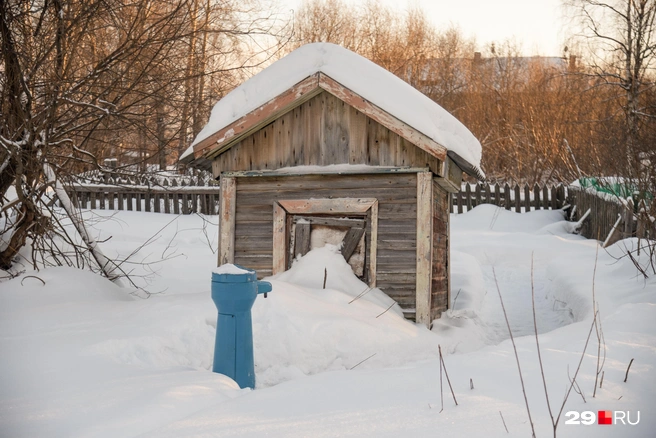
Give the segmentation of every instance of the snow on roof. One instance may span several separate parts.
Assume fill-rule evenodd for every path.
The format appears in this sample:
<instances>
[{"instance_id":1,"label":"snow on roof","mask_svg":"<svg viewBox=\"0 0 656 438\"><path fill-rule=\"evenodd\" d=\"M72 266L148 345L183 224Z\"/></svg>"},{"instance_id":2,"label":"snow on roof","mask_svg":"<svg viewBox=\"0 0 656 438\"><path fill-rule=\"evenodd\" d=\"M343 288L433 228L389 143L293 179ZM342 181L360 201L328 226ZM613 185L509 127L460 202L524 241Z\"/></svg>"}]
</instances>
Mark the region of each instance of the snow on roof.
<instances>
[{"instance_id":1,"label":"snow on roof","mask_svg":"<svg viewBox=\"0 0 656 438\"><path fill-rule=\"evenodd\" d=\"M197 136L192 145L181 158L191 155L195 145L271 100L304 79L318 72L322 72L388 113L455 153L480 170L481 144L463 124L439 105L405 82L388 71L365 58L340 46L329 43L314 43L302 46L255 75L227 95L214 106L209 121Z\"/></svg>"}]
</instances>

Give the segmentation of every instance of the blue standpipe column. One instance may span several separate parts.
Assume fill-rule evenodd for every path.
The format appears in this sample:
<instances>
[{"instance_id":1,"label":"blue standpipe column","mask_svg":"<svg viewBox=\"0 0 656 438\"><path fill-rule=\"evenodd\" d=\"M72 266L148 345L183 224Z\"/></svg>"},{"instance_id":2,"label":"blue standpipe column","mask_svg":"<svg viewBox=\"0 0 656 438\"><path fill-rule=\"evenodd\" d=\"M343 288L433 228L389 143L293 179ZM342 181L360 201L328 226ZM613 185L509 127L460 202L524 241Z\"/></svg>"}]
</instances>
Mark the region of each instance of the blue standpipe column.
<instances>
[{"instance_id":1,"label":"blue standpipe column","mask_svg":"<svg viewBox=\"0 0 656 438\"><path fill-rule=\"evenodd\" d=\"M224 374L235 380L241 388L255 388L255 382L251 309L258 294L270 292L273 288L269 282L257 281L257 276L255 271L235 265L235 269L222 270L240 273L222 273L212 272L212 298L218 310L213 368L213 372Z\"/></svg>"}]
</instances>

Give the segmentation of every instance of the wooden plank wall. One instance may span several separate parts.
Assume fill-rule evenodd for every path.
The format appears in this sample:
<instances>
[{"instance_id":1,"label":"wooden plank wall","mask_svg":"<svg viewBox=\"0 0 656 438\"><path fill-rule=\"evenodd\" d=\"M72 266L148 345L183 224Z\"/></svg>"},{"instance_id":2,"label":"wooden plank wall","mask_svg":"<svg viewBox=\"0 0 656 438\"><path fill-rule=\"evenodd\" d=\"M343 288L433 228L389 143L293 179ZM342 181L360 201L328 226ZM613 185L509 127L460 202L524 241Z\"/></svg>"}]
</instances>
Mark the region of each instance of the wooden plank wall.
<instances>
[{"instance_id":1,"label":"wooden plank wall","mask_svg":"<svg viewBox=\"0 0 656 438\"><path fill-rule=\"evenodd\" d=\"M260 277L271 275L273 259L273 201L284 199L330 198L378 198L378 215L377 286L398 302L402 308L414 308L416 259L416 188L417 178L415 173L405 174L349 175L314 175L279 177L238 177L236 187L235 263L257 270ZM370 227L366 229L367 246L371 244L369 240Z\"/></svg>"},{"instance_id":2,"label":"wooden plank wall","mask_svg":"<svg viewBox=\"0 0 656 438\"><path fill-rule=\"evenodd\" d=\"M433 179L433 237L431 301L431 321L439 317L442 312L446 310L449 306L450 295L449 291L450 283L450 251L449 228L450 194L439 185L436 179Z\"/></svg>"},{"instance_id":3,"label":"wooden plank wall","mask_svg":"<svg viewBox=\"0 0 656 438\"><path fill-rule=\"evenodd\" d=\"M323 92L280 117L265 127L244 139L215 159L213 163L214 176L226 171L240 171L274 169L285 167L306 165L359 164L390 166L428 167L435 173L441 172L440 161L401 137L327 92Z\"/></svg>"}]
</instances>

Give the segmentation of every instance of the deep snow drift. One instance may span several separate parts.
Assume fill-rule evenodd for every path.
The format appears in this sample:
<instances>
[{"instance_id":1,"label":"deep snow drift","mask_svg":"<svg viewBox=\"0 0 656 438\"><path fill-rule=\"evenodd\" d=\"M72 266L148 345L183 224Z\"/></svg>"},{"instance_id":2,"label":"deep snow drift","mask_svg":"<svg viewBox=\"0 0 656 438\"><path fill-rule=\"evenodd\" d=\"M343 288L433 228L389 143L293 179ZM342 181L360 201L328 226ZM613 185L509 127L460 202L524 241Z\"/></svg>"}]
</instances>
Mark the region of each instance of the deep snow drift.
<instances>
[{"instance_id":1,"label":"deep snow drift","mask_svg":"<svg viewBox=\"0 0 656 438\"><path fill-rule=\"evenodd\" d=\"M110 255L135 253L131 268L139 286L155 293L145 300L93 274L68 268L52 268L0 283L0 436L255 436L391 436L526 436L530 433L514 356L500 308L493 267L516 339L530 405L538 436L552 435L536 354L531 307L531 258L533 254L536 313L551 406L557 413L568 383L578 363L592 319L592 290L596 243L570 234L560 212L541 211L519 215L490 206L481 206L466 214L452 217L452 307L430 330L405 321L388 297L374 289L356 299L365 289L332 246L312 251L287 272L271 280L274 288L266 300L259 295L253 310L257 390L241 390L229 378L210 372L217 310L210 298L210 273L215 266L216 218L187 217L122 211L95 225L99 241L112 236L102 247ZM558 427L558 436L652 437L656 424L651 413L656 405L656 280L642 280L627 259L618 259L626 240L599 252L594 283L606 342L603 386L592 399L598 343L593 333L578 379L587 403L572 391ZM639 426L566 425L564 413L570 411L622 410L641 413ZM437 346L441 345L459 406L455 407L446 386L441 414ZM634 359L627 383L623 382L628 362ZM324 268L329 272L326 290L322 290ZM94 212L95 218L110 217L109 212Z\"/></svg>"}]
</instances>

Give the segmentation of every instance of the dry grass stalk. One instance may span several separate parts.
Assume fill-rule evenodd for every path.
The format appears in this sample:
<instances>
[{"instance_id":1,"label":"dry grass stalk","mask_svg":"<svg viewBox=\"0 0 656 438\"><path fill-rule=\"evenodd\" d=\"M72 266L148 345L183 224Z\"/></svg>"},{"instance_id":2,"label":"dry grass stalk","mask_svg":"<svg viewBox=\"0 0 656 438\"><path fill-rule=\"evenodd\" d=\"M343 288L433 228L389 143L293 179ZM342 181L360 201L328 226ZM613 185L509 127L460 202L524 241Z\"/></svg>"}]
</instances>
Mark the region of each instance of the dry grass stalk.
<instances>
[{"instance_id":1,"label":"dry grass stalk","mask_svg":"<svg viewBox=\"0 0 656 438\"><path fill-rule=\"evenodd\" d=\"M501 417L504 427L507 433L509 433L508 429L502 414L500 410L499 413Z\"/></svg>"},{"instance_id":2,"label":"dry grass stalk","mask_svg":"<svg viewBox=\"0 0 656 438\"><path fill-rule=\"evenodd\" d=\"M596 397L597 384L601 373L603 372L606 356L606 346L600 319L599 314L598 304L596 300L595 289L595 284L598 256L599 246L597 246L596 251L592 282L592 289L593 311L596 316L594 320L595 331L597 338L597 355L596 372L593 393L592 398ZM601 350L603 344L603 360Z\"/></svg>"},{"instance_id":3,"label":"dry grass stalk","mask_svg":"<svg viewBox=\"0 0 656 438\"><path fill-rule=\"evenodd\" d=\"M446 366L444 361L440 345L438 345L439 356L441 365L441 370L442 368L444 369L444 373L447 379L447 382L449 386L454 402L457 407L458 404L455 395L455 394L451 385L447 370L446 371Z\"/></svg>"},{"instance_id":4,"label":"dry grass stalk","mask_svg":"<svg viewBox=\"0 0 656 438\"><path fill-rule=\"evenodd\" d=\"M532 437L535 438L536 434L535 433L534 423L533 423L527 398L526 391L518 355L516 346L505 308L499 287L495 269L494 270L494 266L492 269L495 283L498 294L511 341L513 348L519 373L522 390L532 432Z\"/></svg>"},{"instance_id":5,"label":"dry grass stalk","mask_svg":"<svg viewBox=\"0 0 656 438\"><path fill-rule=\"evenodd\" d=\"M626 383L628 378L628 374L631 366L634 360L634 358L632 358L627 368L624 381Z\"/></svg>"}]
</instances>

